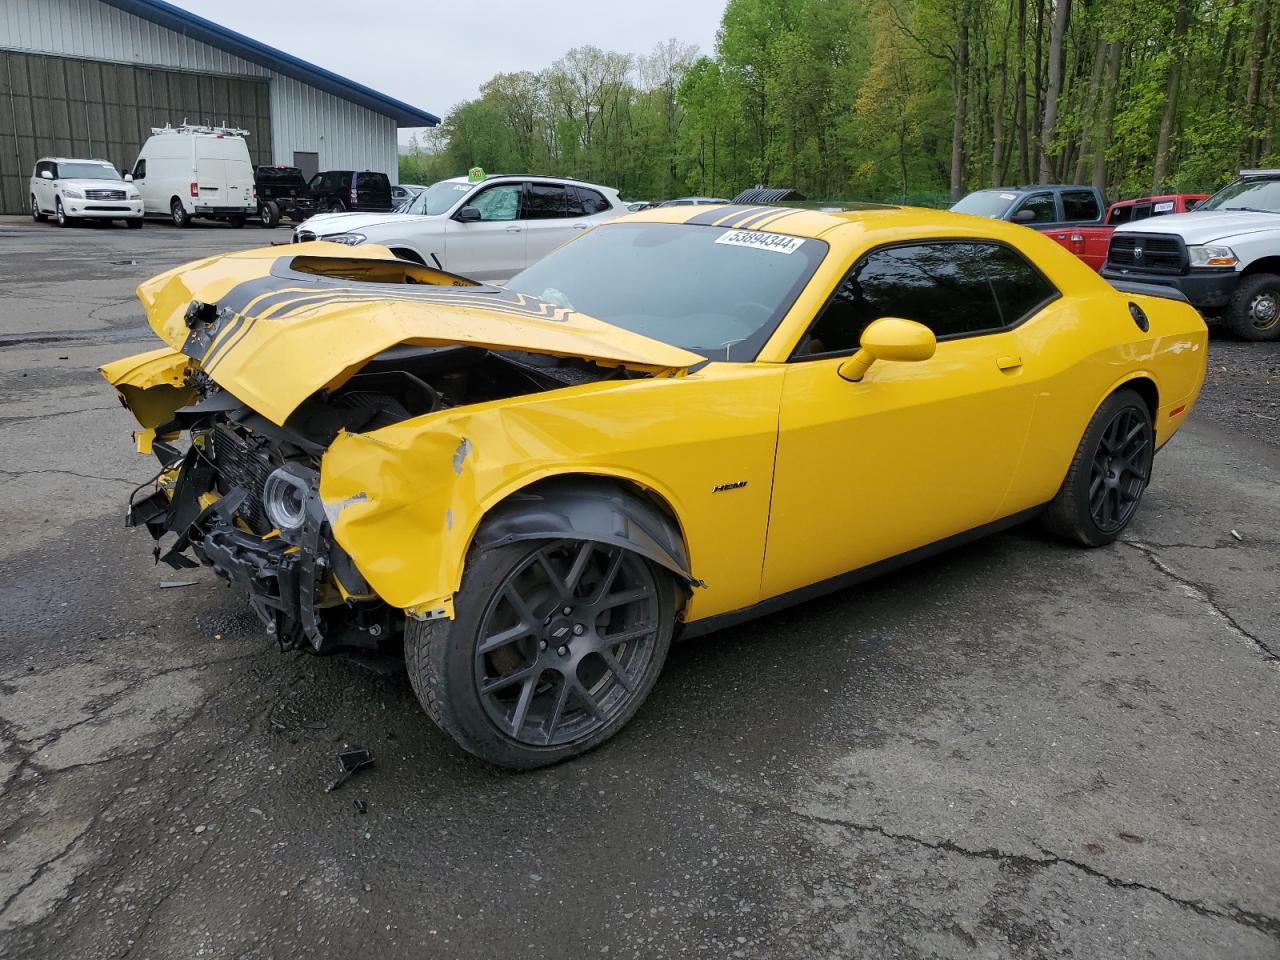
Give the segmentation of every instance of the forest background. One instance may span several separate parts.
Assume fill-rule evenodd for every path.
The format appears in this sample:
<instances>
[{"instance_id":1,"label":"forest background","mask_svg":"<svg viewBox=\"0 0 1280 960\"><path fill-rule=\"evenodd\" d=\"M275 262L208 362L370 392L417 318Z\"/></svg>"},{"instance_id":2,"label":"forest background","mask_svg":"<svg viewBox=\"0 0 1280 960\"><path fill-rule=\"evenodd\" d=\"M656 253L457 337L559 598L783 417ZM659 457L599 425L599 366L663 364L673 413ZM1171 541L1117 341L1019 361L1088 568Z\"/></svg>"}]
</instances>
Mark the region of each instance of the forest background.
<instances>
[{"instance_id":1,"label":"forest background","mask_svg":"<svg viewBox=\"0 0 1280 960\"><path fill-rule=\"evenodd\" d=\"M400 158L401 181L426 184L480 166L489 171L569 176L617 187L625 198L657 200L688 194L730 197L753 184L793 187L811 199L876 200L941 205L979 187L1023 183L1093 183L1110 199L1162 192L1213 191L1242 167L1280 166L1280 0L727 0L713 52L672 39L640 58L582 45L538 72L499 73Z\"/></svg>"}]
</instances>

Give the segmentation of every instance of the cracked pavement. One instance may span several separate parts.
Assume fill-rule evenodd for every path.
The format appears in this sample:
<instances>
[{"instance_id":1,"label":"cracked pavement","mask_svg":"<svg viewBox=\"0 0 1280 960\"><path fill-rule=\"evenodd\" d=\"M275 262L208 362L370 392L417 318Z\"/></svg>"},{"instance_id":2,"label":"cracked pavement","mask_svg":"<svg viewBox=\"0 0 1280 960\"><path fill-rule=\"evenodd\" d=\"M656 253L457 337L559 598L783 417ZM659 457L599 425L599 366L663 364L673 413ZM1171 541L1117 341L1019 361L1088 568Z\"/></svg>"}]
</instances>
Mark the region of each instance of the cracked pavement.
<instances>
[{"instance_id":1,"label":"cracked pavement","mask_svg":"<svg viewBox=\"0 0 1280 960\"><path fill-rule=\"evenodd\" d=\"M1216 398L1157 459L1154 484L1124 542L1095 552L1061 548L1026 528L980 542L841 594L675 648L655 693L626 731L595 754L553 769L519 776L488 768L461 754L421 713L403 676L377 676L345 660L279 654L237 596L204 570L175 572L152 565L149 537L122 528L123 497L153 471L128 440L132 424L94 371L98 363L150 345L130 288L151 273L213 251L286 239L285 230L56 230L0 218L0 566L0 958L560 957L933 958L1280 958L1280 432L1233 429L1231 397ZM333 794L324 792L343 746L369 746L378 760ZM1228 391L1231 360L1243 352L1213 340L1214 390Z\"/></svg>"}]
</instances>

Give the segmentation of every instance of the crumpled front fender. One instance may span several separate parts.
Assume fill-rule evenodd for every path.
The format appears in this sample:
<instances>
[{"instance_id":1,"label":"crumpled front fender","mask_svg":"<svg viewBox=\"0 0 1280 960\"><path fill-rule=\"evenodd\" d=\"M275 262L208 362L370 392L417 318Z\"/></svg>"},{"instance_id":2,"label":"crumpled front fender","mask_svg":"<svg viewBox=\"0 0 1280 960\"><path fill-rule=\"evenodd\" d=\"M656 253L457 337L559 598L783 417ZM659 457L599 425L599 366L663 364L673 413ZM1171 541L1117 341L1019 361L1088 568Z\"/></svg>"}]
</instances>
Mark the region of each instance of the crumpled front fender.
<instances>
[{"instance_id":1,"label":"crumpled front fender","mask_svg":"<svg viewBox=\"0 0 1280 960\"><path fill-rule=\"evenodd\" d=\"M575 452L552 427L561 419L557 413L494 404L441 415L430 422L408 421L366 434L341 434L327 450L321 464L320 494L337 543L349 554L364 577L383 600L418 617L453 617L453 596L460 584L465 558L480 523L495 504L541 480L564 475L610 477L654 490L657 495L671 504L671 494L650 476L640 475L609 456L605 442L585 445L594 451L590 461ZM679 531L670 532L642 511L612 521L611 535L630 538L633 545L689 582L694 582L683 542L676 549ZM522 539L527 531L513 528L504 532L512 539ZM548 527L547 536L566 535Z\"/></svg>"},{"instance_id":2,"label":"crumpled front fender","mask_svg":"<svg viewBox=\"0 0 1280 960\"><path fill-rule=\"evenodd\" d=\"M138 438L140 452L148 452L155 428L170 421L177 410L194 402L196 398L196 391L188 376L193 360L167 347L127 357L105 364L100 369L100 373L117 391L122 405L131 411L144 431Z\"/></svg>"}]
</instances>

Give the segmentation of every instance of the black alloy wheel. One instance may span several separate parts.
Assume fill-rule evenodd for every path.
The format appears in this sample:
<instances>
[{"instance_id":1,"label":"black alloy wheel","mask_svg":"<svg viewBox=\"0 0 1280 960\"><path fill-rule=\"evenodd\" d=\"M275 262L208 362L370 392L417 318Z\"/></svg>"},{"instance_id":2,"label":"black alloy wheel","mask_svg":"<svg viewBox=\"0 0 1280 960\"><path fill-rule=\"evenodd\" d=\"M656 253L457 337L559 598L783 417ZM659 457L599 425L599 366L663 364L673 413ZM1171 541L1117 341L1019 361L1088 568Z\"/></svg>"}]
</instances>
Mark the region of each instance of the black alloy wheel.
<instances>
[{"instance_id":1,"label":"black alloy wheel","mask_svg":"<svg viewBox=\"0 0 1280 960\"><path fill-rule=\"evenodd\" d=\"M493 764L513 769L531 769L553 764L591 749L618 733L652 690L666 657L674 627L676 587L671 574L630 550L592 540L522 541L471 552L455 602L454 619L408 620L405 638L406 664L415 693L435 723L469 752Z\"/></svg>"},{"instance_id":2,"label":"black alloy wheel","mask_svg":"<svg viewBox=\"0 0 1280 960\"><path fill-rule=\"evenodd\" d=\"M1055 536L1068 542L1091 547L1112 543L1132 520L1151 477L1155 440L1151 412L1142 396L1132 389L1122 388L1107 398L1094 414L1080 442L1062 485L1045 514L1046 525Z\"/></svg>"},{"instance_id":3,"label":"black alloy wheel","mask_svg":"<svg viewBox=\"0 0 1280 960\"><path fill-rule=\"evenodd\" d=\"M1092 460L1089 489L1089 511L1099 530L1105 534L1117 533L1126 526L1136 509L1150 477L1153 439L1149 419L1132 406L1126 406L1115 414L1105 428Z\"/></svg>"},{"instance_id":4,"label":"black alloy wheel","mask_svg":"<svg viewBox=\"0 0 1280 960\"><path fill-rule=\"evenodd\" d=\"M475 685L487 715L497 728L518 742L541 747L565 745L590 738L624 712L653 658L659 621L657 586L650 566L633 552L588 541L565 541L538 548L508 575L483 614L474 657Z\"/></svg>"}]
</instances>

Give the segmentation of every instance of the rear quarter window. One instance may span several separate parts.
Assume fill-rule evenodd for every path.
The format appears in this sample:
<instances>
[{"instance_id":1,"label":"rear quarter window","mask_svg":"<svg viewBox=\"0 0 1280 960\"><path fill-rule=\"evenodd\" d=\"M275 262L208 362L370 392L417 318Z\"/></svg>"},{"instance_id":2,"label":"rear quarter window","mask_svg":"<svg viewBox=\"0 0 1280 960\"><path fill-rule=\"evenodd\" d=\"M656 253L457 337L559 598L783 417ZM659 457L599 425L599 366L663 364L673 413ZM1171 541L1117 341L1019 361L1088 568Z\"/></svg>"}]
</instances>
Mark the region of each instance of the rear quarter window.
<instances>
[{"instance_id":1,"label":"rear quarter window","mask_svg":"<svg viewBox=\"0 0 1280 960\"><path fill-rule=\"evenodd\" d=\"M1062 193L1062 201L1064 218L1069 221L1081 221L1098 219L1101 215L1101 210L1096 195L1091 192L1083 191L1071 191Z\"/></svg>"}]
</instances>

